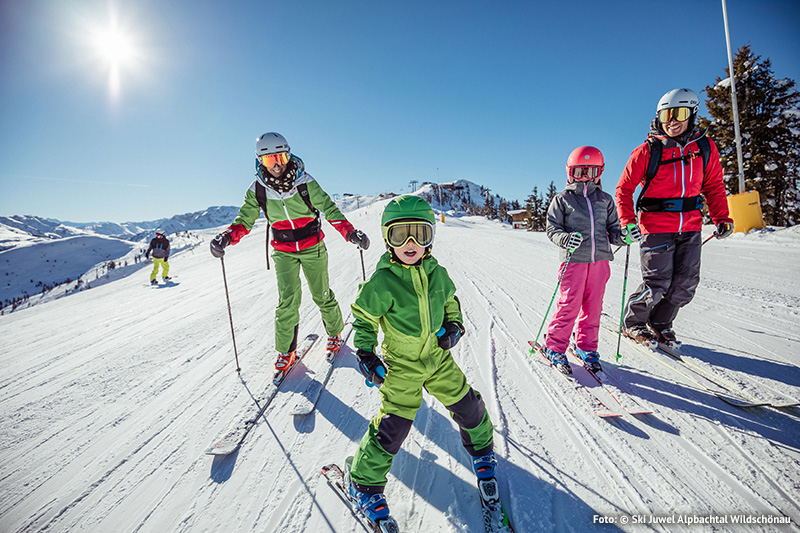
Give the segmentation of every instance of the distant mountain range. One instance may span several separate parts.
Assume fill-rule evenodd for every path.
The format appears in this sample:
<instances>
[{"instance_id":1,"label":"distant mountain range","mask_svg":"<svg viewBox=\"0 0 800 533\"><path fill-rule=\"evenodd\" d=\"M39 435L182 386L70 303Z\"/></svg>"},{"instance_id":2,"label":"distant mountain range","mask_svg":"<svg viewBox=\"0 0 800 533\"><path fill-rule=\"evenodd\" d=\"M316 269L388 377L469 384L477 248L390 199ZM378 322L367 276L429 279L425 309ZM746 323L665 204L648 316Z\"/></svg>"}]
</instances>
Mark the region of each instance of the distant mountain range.
<instances>
[{"instance_id":1,"label":"distant mountain range","mask_svg":"<svg viewBox=\"0 0 800 533\"><path fill-rule=\"evenodd\" d=\"M31 244L78 236L104 236L135 243L149 239L156 228L162 229L169 235L181 231L205 229L230 224L237 215L239 208L234 206L213 206L204 210L151 221L114 223L106 222L79 223L27 215L0 216L0 252L11 249L22 244ZM488 190L467 180L459 180L440 184L426 182L414 193L428 200L436 210L472 214L482 214ZM392 195L379 196L347 195L336 199L337 206L345 213L364 207ZM496 204L502 200L494 195Z\"/></svg>"}]
</instances>

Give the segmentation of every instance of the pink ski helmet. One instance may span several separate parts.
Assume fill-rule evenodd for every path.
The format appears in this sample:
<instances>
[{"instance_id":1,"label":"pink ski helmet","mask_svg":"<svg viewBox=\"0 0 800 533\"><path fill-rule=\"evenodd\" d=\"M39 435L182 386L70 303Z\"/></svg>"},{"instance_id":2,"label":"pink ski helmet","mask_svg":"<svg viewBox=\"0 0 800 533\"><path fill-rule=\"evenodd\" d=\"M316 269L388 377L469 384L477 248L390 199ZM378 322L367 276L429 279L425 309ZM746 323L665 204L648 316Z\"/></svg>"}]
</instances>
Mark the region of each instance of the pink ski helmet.
<instances>
[{"instance_id":1,"label":"pink ski helmet","mask_svg":"<svg viewBox=\"0 0 800 533\"><path fill-rule=\"evenodd\" d=\"M592 146L582 146L572 151L568 158L566 165L567 179L568 183L572 183L576 181L591 181L598 182L601 175L604 169L604 159L600 150Z\"/></svg>"}]
</instances>

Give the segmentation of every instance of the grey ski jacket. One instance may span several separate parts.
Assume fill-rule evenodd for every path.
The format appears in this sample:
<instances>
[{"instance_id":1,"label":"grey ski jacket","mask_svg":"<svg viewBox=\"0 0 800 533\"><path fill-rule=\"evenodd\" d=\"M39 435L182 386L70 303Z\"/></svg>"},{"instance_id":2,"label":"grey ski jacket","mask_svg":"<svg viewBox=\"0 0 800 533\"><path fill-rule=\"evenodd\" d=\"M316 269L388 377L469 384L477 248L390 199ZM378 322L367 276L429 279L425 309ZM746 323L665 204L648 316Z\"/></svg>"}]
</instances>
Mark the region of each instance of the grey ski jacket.
<instances>
[{"instance_id":1,"label":"grey ski jacket","mask_svg":"<svg viewBox=\"0 0 800 533\"><path fill-rule=\"evenodd\" d=\"M548 238L562 249L560 256L562 262L566 260L568 250L564 249L570 233L577 231L583 235L583 241L573 254L570 261L574 263L590 263L603 260L614 260L611 245L624 245L625 243L620 231L620 223L613 197L601 189L600 185L593 182L576 182L567 185L565 190L555 196L548 209L546 231Z\"/></svg>"}]
</instances>

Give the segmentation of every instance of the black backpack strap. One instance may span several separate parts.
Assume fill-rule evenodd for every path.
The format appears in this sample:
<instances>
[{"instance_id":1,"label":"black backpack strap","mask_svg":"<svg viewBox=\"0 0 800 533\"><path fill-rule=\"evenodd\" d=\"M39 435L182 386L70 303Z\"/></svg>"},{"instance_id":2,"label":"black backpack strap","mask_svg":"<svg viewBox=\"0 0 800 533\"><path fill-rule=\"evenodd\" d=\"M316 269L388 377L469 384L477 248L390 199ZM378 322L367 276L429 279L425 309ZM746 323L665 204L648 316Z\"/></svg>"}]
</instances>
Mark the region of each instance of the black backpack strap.
<instances>
[{"instance_id":1,"label":"black backpack strap","mask_svg":"<svg viewBox=\"0 0 800 533\"><path fill-rule=\"evenodd\" d=\"M268 224L266 232L266 254L267 270L270 270L269 252L270 230L270 223L267 212L267 200L266 189L257 179L255 182L255 191L256 199L264 214Z\"/></svg>"},{"instance_id":2,"label":"black backpack strap","mask_svg":"<svg viewBox=\"0 0 800 533\"><path fill-rule=\"evenodd\" d=\"M662 149L662 145L661 141L655 138L648 137L647 142L649 147L650 155L646 171L644 183L636 205L636 210L641 212L641 200L655 175L661 162Z\"/></svg>"},{"instance_id":3,"label":"black backpack strap","mask_svg":"<svg viewBox=\"0 0 800 533\"><path fill-rule=\"evenodd\" d=\"M297 185L297 189L303 200L307 206L314 214L316 218L319 218L319 211L312 204L308 190L308 183L302 183Z\"/></svg>"},{"instance_id":4,"label":"black backpack strap","mask_svg":"<svg viewBox=\"0 0 800 533\"><path fill-rule=\"evenodd\" d=\"M297 189L301 196L301 197L307 206L315 216L315 221L317 224L317 233L319 237L321 230L321 222L319 219L319 211L313 205L310 199L308 188L308 184L305 182L297 185ZM318 249L318 257L321 253Z\"/></svg>"},{"instance_id":5,"label":"black backpack strap","mask_svg":"<svg viewBox=\"0 0 800 533\"><path fill-rule=\"evenodd\" d=\"M711 149L710 148L710 143L707 136L703 135L697 142L698 146L700 150L703 161L703 171L705 176L705 171L707 167L710 156Z\"/></svg>"}]
</instances>

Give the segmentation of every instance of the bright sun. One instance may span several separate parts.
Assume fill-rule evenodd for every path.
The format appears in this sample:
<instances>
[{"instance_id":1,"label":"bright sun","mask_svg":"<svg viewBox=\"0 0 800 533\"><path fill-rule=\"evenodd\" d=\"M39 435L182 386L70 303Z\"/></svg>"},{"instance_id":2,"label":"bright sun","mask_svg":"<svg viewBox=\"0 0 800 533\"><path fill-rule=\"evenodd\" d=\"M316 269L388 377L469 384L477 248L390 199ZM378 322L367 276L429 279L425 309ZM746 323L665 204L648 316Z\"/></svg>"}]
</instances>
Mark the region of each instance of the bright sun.
<instances>
[{"instance_id":1,"label":"bright sun","mask_svg":"<svg viewBox=\"0 0 800 533\"><path fill-rule=\"evenodd\" d=\"M112 27L104 31L99 32L96 36L95 43L98 50L109 62L112 65L120 66L130 61L134 56L134 49L130 39L121 29Z\"/></svg>"},{"instance_id":2,"label":"bright sun","mask_svg":"<svg viewBox=\"0 0 800 533\"><path fill-rule=\"evenodd\" d=\"M129 33L117 23L116 17L112 16L110 22L106 27L92 32L92 43L98 58L108 70L108 84L109 94L113 101L118 101L120 96L123 75L136 69L138 63L142 58L134 40Z\"/></svg>"}]
</instances>

